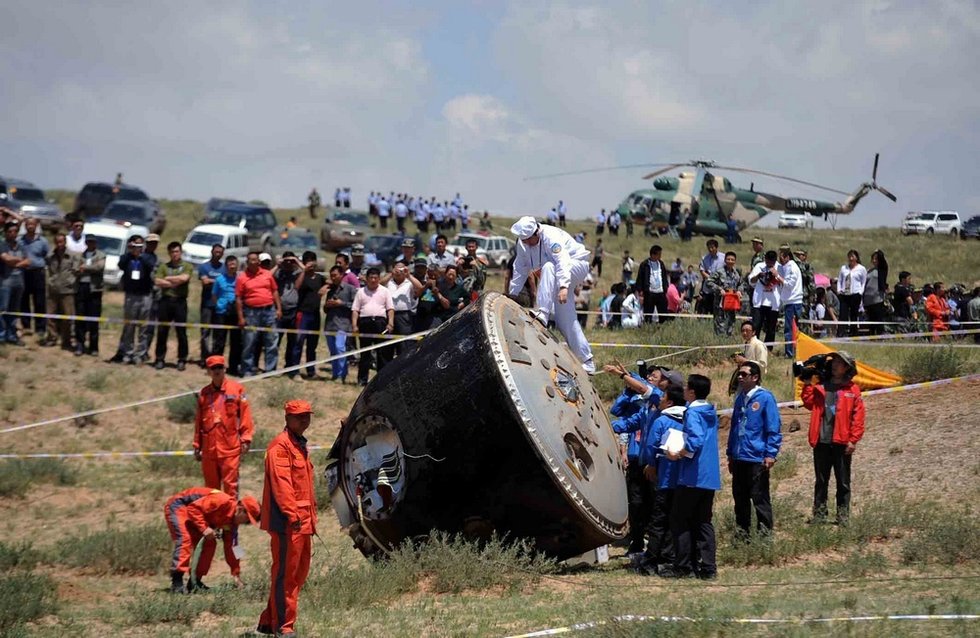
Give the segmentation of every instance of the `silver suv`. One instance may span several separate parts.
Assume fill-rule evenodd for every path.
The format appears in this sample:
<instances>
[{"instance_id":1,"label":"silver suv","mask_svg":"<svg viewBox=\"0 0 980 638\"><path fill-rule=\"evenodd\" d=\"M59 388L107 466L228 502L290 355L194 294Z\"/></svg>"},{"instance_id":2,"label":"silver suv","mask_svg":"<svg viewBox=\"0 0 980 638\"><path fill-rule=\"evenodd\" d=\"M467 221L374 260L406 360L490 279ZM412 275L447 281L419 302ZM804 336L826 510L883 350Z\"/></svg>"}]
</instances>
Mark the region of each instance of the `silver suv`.
<instances>
[{"instance_id":1,"label":"silver suv","mask_svg":"<svg viewBox=\"0 0 980 638\"><path fill-rule=\"evenodd\" d=\"M907 214L901 228L901 233L905 235L914 234L923 234L930 235L937 234L958 237L962 224L958 212L954 211L924 211L920 212L911 212Z\"/></svg>"},{"instance_id":2,"label":"silver suv","mask_svg":"<svg viewBox=\"0 0 980 638\"><path fill-rule=\"evenodd\" d=\"M30 182L13 178L0 177L0 205L11 209L26 217L36 217L43 228L59 228L64 222L65 213L52 201L47 201L42 190Z\"/></svg>"}]
</instances>

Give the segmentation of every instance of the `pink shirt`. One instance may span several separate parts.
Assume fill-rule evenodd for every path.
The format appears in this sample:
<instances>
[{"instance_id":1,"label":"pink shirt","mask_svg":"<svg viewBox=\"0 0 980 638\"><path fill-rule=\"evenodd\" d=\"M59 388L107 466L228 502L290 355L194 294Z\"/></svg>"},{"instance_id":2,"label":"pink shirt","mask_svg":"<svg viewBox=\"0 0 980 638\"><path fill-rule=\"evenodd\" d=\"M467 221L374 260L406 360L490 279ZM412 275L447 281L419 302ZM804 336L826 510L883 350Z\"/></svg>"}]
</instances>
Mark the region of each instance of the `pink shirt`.
<instances>
[{"instance_id":1,"label":"pink shirt","mask_svg":"<svg viewBox=\"0 0 980 638\"><path fill-rule=\"evenodd\" d=\"M379 285L375 291L370 291L367 287L361 288L357 291L352 307L352 311L358 313L360 318L369 317L376 317L387 318L387 310L395 310L389 290L385 287Z\"/></svg>"},{"instance_id":2,"label":"pink shirt","mask_svg":"<svg viewBox=\"0 0 980 638\"><path fill-rule=\"evenodd\" d=\"M679 312L682 306L682 299L675 285L671 283L668 288L666 296L667 296L667 305L669 313L675 313Z\"/></svg>"}]
</instances>

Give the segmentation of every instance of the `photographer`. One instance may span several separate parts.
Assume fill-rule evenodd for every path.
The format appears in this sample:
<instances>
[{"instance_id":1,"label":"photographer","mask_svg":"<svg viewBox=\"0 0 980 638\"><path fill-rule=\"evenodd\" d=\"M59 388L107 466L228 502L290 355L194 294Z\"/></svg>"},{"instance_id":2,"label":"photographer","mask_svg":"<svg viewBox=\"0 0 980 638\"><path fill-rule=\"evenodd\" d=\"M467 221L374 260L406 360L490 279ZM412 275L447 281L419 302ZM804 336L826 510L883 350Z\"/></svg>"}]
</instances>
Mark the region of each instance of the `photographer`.
<instances>
[{"instance_id":1,"label":"photographer","mask_svg":"<svg viewBox=\"0 0 980 638\"><path fill-rule=\"evenodd\" d=\"M828 486L831 468L834 473L836 484L837 524L846 524L849 515L851 460L856 446L864 434L865 410L860 389L852 380L857 371L854 358L845 350L809 359L797 373L803 384L801 397L804 407L811 411L809 442L813 450L815 477L812 523L822 523L827 517Z\"/></svg>"}]
</instances>

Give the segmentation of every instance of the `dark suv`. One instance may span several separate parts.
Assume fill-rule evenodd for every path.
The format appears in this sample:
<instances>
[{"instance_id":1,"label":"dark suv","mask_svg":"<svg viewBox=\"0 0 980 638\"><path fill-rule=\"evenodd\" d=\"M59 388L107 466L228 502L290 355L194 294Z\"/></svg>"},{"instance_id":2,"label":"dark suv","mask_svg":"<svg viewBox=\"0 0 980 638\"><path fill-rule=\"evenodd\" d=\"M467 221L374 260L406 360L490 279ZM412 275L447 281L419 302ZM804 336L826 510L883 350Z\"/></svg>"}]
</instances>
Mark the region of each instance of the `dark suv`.
<instances>
[{"instance_id":1,"label":"dark suv","mask_svg":"<svg viewBox=\"0 0 980 638\"><path fill-rule=\"evenodd\" d=\"M100 217L108 204L114 200L123 200L141 202L149 202L159 213L159 206L140 188L125 184L116 185L102 182L93 182L85 185L76 197L73 213L87 219L94 219Z\"/></svg>"},{"instance_id":2,"label":"dark suv","mask_svg":"<svg viewBox=\"0 0 980 638\"><path fill-rule=\"evenodd\" d=\"M135 201L116 199L108 204L98 219L148 227L151 233L163 234L166 224L165 216L149 200L141 201Z\"/></svg>"},{"instance_id":3,"label":"dark suv","mask_svg":"<svg viewBox=\"0 0 980 638\"><path fill-rule=\"evenodd\" d=\"M276 217L268 206L235 202L223 202L207 211L203 223L242 226L248 230L249 249L269 252L272 244L271 237L277 225Z\"/></svg>"}]
</instances>

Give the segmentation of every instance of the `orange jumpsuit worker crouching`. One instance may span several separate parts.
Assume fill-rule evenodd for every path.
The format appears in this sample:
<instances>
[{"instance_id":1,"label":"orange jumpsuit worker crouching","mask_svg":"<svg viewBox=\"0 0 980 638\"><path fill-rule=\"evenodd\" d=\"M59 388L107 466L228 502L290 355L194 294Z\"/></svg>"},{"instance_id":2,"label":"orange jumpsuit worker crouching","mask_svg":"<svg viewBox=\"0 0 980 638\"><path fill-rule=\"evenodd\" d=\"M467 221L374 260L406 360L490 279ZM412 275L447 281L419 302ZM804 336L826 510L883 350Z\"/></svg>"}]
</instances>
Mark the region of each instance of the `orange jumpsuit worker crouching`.
<instances>
[{"instance_id":1,"label":"orange jumpsuit worker crouching","mask_svg":"<svg viewBox=\"0 0 980 638\"><path fill-rule=\"evenodd\" d=\"M171 592L184 593L183 575L189 571L193 551L202 537L207 537L195 572L198 589L207 589L200 580L208 573L216 545L215 538L217 530L222 530L225 559L237 584L242 585L240 577L240 562L232 546L235 529L238 525L258 523L260 513L260 505L252 496L245 496L240 501L218 490L205 487L195 487L183 491L171 497L164 506L165 517L170 534L175 543L171 565Z\"/></svg>"},{"instance_id":2,"label":"orange jumpsuit worker crouching","mask_svg":"<svg viewBox=\"0 0 980 638\"><path fill-rule=\"evenodd\" d=\"M201 462L205 485L212 488L219 489L236 498L238 494L239 470L241 455L247 453L250 447L254 429L251 411L243 385L225 377L226 365L223 355L214 355L207 358L206 365L212 382L202 389L199 395L196 414L194 439L193 443L195 458Z\"/></svg>"},{"instance_id":3,"label":"orange jumpsuit worker crouching","mask_svg":"<svg viewBox=\"0 0 980 638\"><path fill-rule=\"evenodd\" d=\"M312 535L316 533L317 511L313 483L313 466L308 457L307 440L303 435L310 424L312 410L308 401L292 400L285 404L286 429L272 440L266 451L261 528L270 533L272 555L271 586L267 608L262 612L256 632L286 637L294 636L299 592L309 573Z\"/></svg>"}]
</instances>

